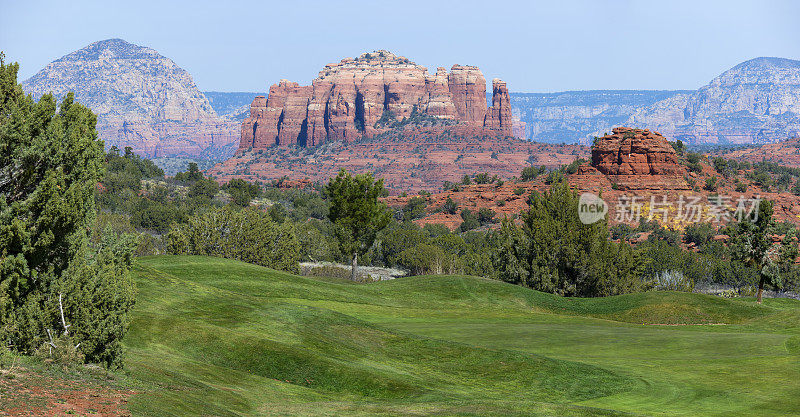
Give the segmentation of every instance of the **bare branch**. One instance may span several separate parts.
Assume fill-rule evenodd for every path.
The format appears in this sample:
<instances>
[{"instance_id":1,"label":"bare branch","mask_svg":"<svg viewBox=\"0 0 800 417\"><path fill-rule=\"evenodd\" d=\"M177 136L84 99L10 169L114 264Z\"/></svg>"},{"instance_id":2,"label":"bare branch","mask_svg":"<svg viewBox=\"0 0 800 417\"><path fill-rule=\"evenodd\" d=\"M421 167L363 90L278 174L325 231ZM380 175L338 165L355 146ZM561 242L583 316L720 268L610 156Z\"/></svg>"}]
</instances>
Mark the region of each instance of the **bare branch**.
<instances>
[{"instance_id":1,"label":"bare branch","mask_svg":"<svg viewBox=\"0 0 800 417\"><path fill-rule=\"evenodd\" d=\"M52 352L54 348L56 348L58 347L54 344L52 335L51 334L50 329L46 329L48 336L50 340L48 343L49 355L52 356Z\"/></svg>"},{"instance_id":2,"label":"bare branch","mask_svg":"<svg viewBox=\"0 0 800 417\"><path fill-rule=\"evenodd\" d=\"M65 322L64 312L63 311L62 299L62 295L63 294L59 293L59 305L61 317L62 325L64 328L64 335L68 335L68 328L71 326Z\"/></svg>"}]
</instances>

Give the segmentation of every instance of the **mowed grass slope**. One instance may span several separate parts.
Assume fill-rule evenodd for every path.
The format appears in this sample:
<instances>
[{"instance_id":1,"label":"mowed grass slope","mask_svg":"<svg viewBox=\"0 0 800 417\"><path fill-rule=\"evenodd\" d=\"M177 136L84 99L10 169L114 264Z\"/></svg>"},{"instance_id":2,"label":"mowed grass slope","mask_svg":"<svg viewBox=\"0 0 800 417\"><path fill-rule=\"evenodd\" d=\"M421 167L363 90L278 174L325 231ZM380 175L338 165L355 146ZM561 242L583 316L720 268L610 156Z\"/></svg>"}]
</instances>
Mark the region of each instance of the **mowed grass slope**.
<instances>
[{"instance_id":1,"label":"mowed grass slope","mask_svg":"<svg viewBox=\"0 0 800 417\"><path fill-rule=\"evenodd\" d=\"M128 372L144 383L141 393L130 399L133 415L551 415L555 416L636 415L787 415L800 412L800 333L796 326L800 304L783 300L757 307L752 301L730 300L683 293L649 293L599 299L566 299L495 281L471 277L413 277L366 285L300 277L230 260L201 257L157 257L138 260L134 271L139 290L130 332L126 337ZM661 326L679 323L713 323L717 325Z\"/></svg>"}]
</instances>

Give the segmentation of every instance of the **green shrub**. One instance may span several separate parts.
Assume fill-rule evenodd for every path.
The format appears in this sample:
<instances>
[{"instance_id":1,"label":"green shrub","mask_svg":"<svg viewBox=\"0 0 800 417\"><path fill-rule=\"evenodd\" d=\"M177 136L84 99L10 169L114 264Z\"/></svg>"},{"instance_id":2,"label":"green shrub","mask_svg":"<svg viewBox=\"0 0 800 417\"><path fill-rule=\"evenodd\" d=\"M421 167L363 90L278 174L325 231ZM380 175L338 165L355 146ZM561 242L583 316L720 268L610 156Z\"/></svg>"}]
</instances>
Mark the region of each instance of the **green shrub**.
<instances>
[{"instance_id":1,"label":"green shrub","mask_svg":"<svg viewBox=\"0 0 800 417\"><path fill-rule=\"evenodd\" d=\"M564 173L559 170L556 171L553 171L549 173L545 180L545 184L550 185L557 184L565 181Z\"/></svg>"},{"instance_id":2,"label":"green shrub","mask_svg":"<svg viewBox=\"0 0 800 417\"><path fill-rule=\"evenodd\" d=\"M584 159L580 158L563 167L563 171L567 174L571 175L577 173L578 167L582 164L586 162L588 162Z\"/></svg>"},{"instance_id":3,"label":"green shrub","mask_svg":"<svg viewBox=\"0 0 800 417\"><path fill-rule=\"evenodd\" d=\"M246 207L249 206L252 199L261 196L262 192L261 187L255 184L239 179L232 179L221 188L230 194L232 203L242 207Z\"/></svg>"},{"instance_id":4,"label":"green shrub","mask_svg":"<svg viewBox=\"0 0 800 417\"><path fill-rule=\"evenodd\" d=\"M716 230L711 223L694 223L687 226L684 231L684 241L687 243L693 243L699 247L708 243L711 242L716 234Z\"/></svg>"},{"instance_id":5,"label":"green shrub","mask_svg":"<svg viewBox=\"0 0 800 417\"><path fill-rule=\"evenodd\" d=\"M449 196L442 207L442 211L448 214L456 214L458 210L458 206Z\"/></svg>"},{"instance_id":6,"label":"green shrub","mask_svg":"<svg viewBox=\"0 0 800 417\"><path fill-rule=\"evenodd\" d=\"M740 192L742 193L746 192L748 188L746 184L740 181L737 181L734 187L736 192Z\"/></svg>"},{"instance_id":7,"label":"green shrub","mask_svg":"<svg viewBox=\"0 0 800 417\"><path fill-rule=\"evenodd\" d=\"M657 226L652 232L648 238L649 241L663 241L672 246L676 246L680 245L681 237L679 233L673 229L668 229L661 226Z\"/></svg>"},{"instance_id":8,"label":"green shrub","mask_svg":"<svg viewBox=\"0 0 800 417\"><path fill-rule=\"evenodd\" d=\"M484 207L479 210L477 214L477 218L480 224L483 225L495 223L496 212L488 208Z\"/></svg>"},{"instance_id":9,"label":"green shrub","mask_svg":"<svg viewBox=\"0 0 800 417\"><path fill-rule=\"evenodd\" d=\"M629 240L633 238L637 234L633 228L627 224L621 223L613 226L609 229L611 234L612 239L619 240Z\"/></svg>"},{"instance_id":10,"label":"green shrub","mask_svg":"<svg viewBox=\"0 0 800 417\"><path fill-rule=\"evenodd\" d=\"M706 179L704 187L705 190L713 192L717 191L718 187L719 187L716 175L711 177Z\"/></svg>"},{"instance_id":11,"label":"green shrub","mask_svg":"<svg viewBox=\"0 0 800 417\"><path fill-rule=\"evenodd\" d=\"M456 258L452 255L446 254L444 250L436 246L428 244L420 244L401 252L398 257L398 264L409 271L414 275L453 273L457 263Z\"/></svg>"},{"instance_id":12,"label":"green shrub","mask_svg":"<svg viewBox=\"0 0 800 417\"><path fill-rule=\"evenodd\" d=\"M71 336L56 335L51 339L46 341L34 352L34 356L44 361L51 361L66 368L84 363L85 357L78 348L80 347Z\"/></svg>"},{"instance_id":13,"label":"green shrub","mask_svg":"<svg viewBox=\"0 0 800 417\"><path fill-rule=\"evenodd\" d=\"M459 184L450 182L451 181L445 181L443 184L443 191L459 191Z\"/></svg>"},{"instance_id":14,"label":"green shrub","mask_svg":"<svg viewBox=\"0 0 800 417\"><path fill-rule=\"evenodd\" d=\"M186 224L176 225L167 236L167 248L171 254L207 255L228 258L291 272L298 272L300 248L293 225L289 224L276 224L268 214L254 209L233 210L229 208L207 210L205 213L195 215L189 218Z\"/></svg>"},{"instance_id":15,"label":"green shrub","mask_svg":"<svg viewBox=\"0 0 800 417\"><path fill-rule=\"evenodd\" d=\"M678 156L682 156L685 153L686 149L685 144L679 139L674 142L670 142L670 143L675 151L678 155Z\"/></svg>"},{"instance_id":16,"label":"green shrub","mask_svg":"<svg viewBox=\"0 0 800 417\"><path fill-rule=\"evenodd\" d=\"M388 266L393 266L397 264L399 254L404 251L426 241L426 237L420 228L413 223L403 224L393 223L381 232L376 240L380 242L378 257L383 260L383 263Z\"/></svg>"},{"instance_id":17,"label":"green shrub","mask_svg":"<svg viewBox=\"0 0 800 417\"><path fill-rule=\"evenodd\" d=\"M219 185L216 181L209 179L201 179L196 181L191 185L187 194L189 197L196 198L198 197L210 199L214 198L219 191L220 188Z\"/></svg>"},{"instance_id":18,"label":"green shrub","mask_svg":"<svg viewBox=\"0 0 800 417\"><path fill-rule=\"evenodd\" d=\"M481 224L476 214L472 213L468 208L463 208L460 214L462 219L462 223L459 227L459 231L464 232L478 228Z\"/></svg>"},{"instance_id":19,"label":"green shrub","mask_svg":"<svg viewBox=\"0 0 800 417\"><path fill-rule=\"evenodd\" d=\"M478 173L474 175L474 179L476 184L487 184L491 183L497 179L496 175L495 177L490 177L488 173L484 172L485 173Z\"/></svg>"},{"instance_id":20,"label":"green shrub","mask_svg":"<svg viewBox=\"0 0 800 417\"><path fill-rule=\"evenodd\" d=\"M572 296L603 296L637 291L646 287L640 276L643 265L639 252L627 244L620 244L609 241L608 229L604 220L591 224L583 224L578 217L578 197L566 183L558 183L544 194L534 193L531 197L529 210L523 214L523 224L520 228L510 221L504 221L500 230L491 234L492 248L490 252L494 276L501 280L556 294Z\"/></svg>"},{"instance_id":21,"label":"green shrub","mask_svg":"<svg viewBox=\"0 0 800 417\"><path fill-rule=\"evenodd\" d=\"M689 152L687 155L686 163L687 161L687 166L691 172L699 173L702 172L702 167L700 161L702 157L699 153Z\"/></svg>"},{"instance_id":22,"label":"green shrub","mask_svg":"<svg viewBox=\"0 0 800 417\"><path fill-rule=\"evenodd\" d=\"M523 169L521 173L520 179L523 181L530 181L534 179L540 175L546 172L546 168L543 166L536 167L530 166Z\"/></svg>"},{"instance_id":23,"label":"green shrub","mask_svg":"<svg viewBox=\"0 0 800 417\"><path fill-rule=\"evenodd\" d=\"M412 197L406 204L402 209L402 217L403 221L409 221L420 218L424 217L427 213L426 209L427 207L427 202L425 198L421 197Z\"/></svg>"},{"instance_id":24,"label":"green shrub","mask_svg":"<svg viewBox=\"0 0 800 417\"><path fill-rule=\"evenodd\" d=\"M30 354L40 348L48 330L71 337L77 360L81 360L79 353L88 361L114 366L122 364L122 350L119 342L127 331L127 314L133 303L133 285L128 274L136 239L109 232L93 243L89 236L94 226L96 188L106 163L102 140L98 139L95 115L86 107L76 102L74 93L67 93L59 104L50 93L36 101L25 93L17 82L18 64L6 64L0 52L0 140L3 150L0 154L0 234L0 344L13 347L16 352ZM128 148L125 159L111 154L116 167L132 178L159 174L159 169L139 159ZM120 181L136 188L135 181Z\"/></svg>"}]
</instances>

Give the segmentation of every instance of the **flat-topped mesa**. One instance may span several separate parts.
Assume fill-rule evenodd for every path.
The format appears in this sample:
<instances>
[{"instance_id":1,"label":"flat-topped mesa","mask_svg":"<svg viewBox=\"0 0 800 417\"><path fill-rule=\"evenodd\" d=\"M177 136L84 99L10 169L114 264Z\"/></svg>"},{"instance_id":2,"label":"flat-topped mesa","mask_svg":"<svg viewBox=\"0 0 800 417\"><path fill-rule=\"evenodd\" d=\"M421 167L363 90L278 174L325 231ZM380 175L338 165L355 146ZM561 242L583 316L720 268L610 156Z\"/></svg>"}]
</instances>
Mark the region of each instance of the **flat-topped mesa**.
<instances>
[{"instance_id":1,"label":"flat-topped mesa","mask_svg":"<svg viewBox=\"0 0 800 417\"><path fill-rule=\"evenodd\" d=\"M684 166L680 164L677 153L667 139L657 132L623 127L613 128L612 134L601 137L597 140L592 148L592 156L591 167L582 167L581 173L590 173L593 169L608 176L610 180L624 190L649 189L690 189L685 179L687 172Z\"/></svg>"},{"instance_id":2,"label":"flat-topped mesa","mask_svg":"<svg viewBox=\"0 0 800 417\"><path fill-rule=\"evenodd\" d=\"M511 136L512 118L506 84L498 79L493 80L493 105L487 108L485 79L478 67L454 65L449 73L441 67L433 74L404 57L395 55L387 51L380 50L324 66L310 87L283 80L270 87L268 98L257 96L252 103L250 115L242 124L240 149L295 145L314 146L333 141L349 142L365 137L370 137L390 129L393 122L405 119L425 119L425 124L457 124L460 132L474 135Z\"/></svg>"}]
</instances>

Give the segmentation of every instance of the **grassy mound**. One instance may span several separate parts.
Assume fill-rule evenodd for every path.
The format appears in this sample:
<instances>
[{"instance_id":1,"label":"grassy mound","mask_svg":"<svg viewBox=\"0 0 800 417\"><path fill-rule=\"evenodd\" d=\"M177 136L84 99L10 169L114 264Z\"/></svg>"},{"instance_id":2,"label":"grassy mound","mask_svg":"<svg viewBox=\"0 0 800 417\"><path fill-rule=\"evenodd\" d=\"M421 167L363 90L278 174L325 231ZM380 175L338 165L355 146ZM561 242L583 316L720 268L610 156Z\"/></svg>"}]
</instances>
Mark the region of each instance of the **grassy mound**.
<instances>
[{"instance_id":1,"label":"grassy mound","mask_svg":"<svg viewBox=\"0 0 800 417\"><path fill-rule=\"evenodd\" d=\"M774 398L797 398L799 388L784 382L800 375L796 360L799 343L786 324L797 318L798 303L780 301L760 307L751 302L680 293L647 293L597 299L562 298L495 281L471 277L412 277L365 285L300 277L230 260L200 257L157 257L138 260L135 271L139 292L130 332L126 338L128 371L145 386L130 402L134 415L539 415L589 416L625 413L682 415L745 415L756 407L767 415L784 415L797 404ZM758 365L752 358L769 359L773 377L747 384L737 368ZM644 326L640 323L727 323L731 326ZM781 389L767 388L778 382L784 384ZM745 391L752 397L738 399Z\"/></svg>"},{"instance_id":2,"label":"grassy mound","mask_svg":"<svg viewBox=\"0 0 800 417\"><path fill-rule=\"evenodd\" d=\"M726 299L707 295L678 292L651 292L600 298L568 298L540 292L492 280L470 277L409 277L380 284L389 289L393 297L402 295L411 298L423 297L420 301L448 302L462 306L467 299L469 306L477 308L502 308L510 311L527 308L542 312L592 317L639 324L676 324L741 323L774 313L774 309L739 300Z\"/></svg>"},{"instance_id":3,"label":"grassy mound","mask_svg":"<svg viewBox=\"0 0 800 417\"><path fill-rule=\"evenodd\" d=\"M398 401L427 404L435 410L473 402L477 395L485 400L527 403L583 400L631 389L632 380L594 366L511 351L477 348L463 344L405 335L329 309L288 302L294 298L343 302L380 303L386 295L382 289L312 280L222 259L192 257L178 258L143 259L135 268L139 293L135 317L126 340L136 377L167 388L131 401L134 411L176 415L207 412L220 415L258 412L257 403L240 389L234 378L238 374L276 387L272 401L278 401L284 391L304 402L342 400L380 404ZM501 414L509 411L502 407L494 410Z\"/></svg>"}]
</instances>

